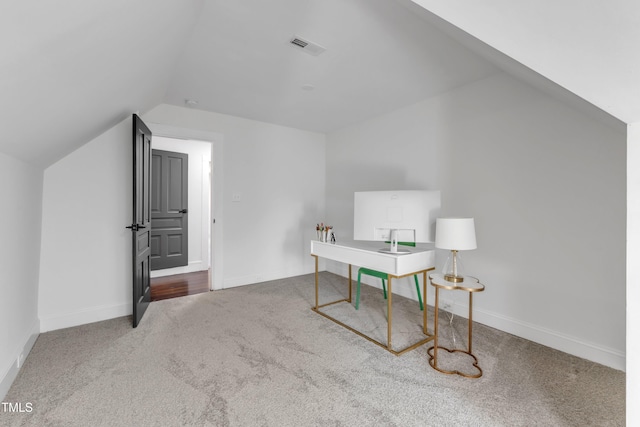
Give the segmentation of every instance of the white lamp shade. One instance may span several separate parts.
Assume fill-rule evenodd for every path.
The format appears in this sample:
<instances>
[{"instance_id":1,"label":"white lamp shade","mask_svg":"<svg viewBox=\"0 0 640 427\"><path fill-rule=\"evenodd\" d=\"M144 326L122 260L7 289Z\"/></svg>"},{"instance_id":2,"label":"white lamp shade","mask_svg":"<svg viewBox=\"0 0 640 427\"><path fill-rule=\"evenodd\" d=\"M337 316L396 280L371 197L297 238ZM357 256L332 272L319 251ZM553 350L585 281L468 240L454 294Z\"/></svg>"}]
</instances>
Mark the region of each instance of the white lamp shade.
<instances>
[{"instance_id":1,"label":"white lamp shade","mask_svg":"<svg viewBox=\"0 0 640 427\"><path fill-rule=\"evenodd\" d=\"M435 245L437 248L453 250L471 250L477 248L476 242L474 218L437 218L436 223L436 232Z\"/></svg>"}]
</instances>

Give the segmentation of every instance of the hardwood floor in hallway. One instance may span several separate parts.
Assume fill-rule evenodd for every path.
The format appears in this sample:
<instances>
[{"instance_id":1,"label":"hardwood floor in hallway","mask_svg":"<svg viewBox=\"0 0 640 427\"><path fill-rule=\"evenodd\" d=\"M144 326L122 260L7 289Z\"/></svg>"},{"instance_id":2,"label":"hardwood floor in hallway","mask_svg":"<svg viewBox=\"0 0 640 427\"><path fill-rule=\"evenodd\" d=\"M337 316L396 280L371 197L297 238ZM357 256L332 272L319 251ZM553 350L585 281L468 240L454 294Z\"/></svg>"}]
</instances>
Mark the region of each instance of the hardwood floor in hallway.
<instances>
[{"instance_id":1,"label":"hardwood floor in hallway","mask_svg":"<svg viewBox=\"0 0 640 427\"><path fill-rule=\"evenodd\" d=\"M151 278L151 300L155 301L206 292L209 291L209 278L210 270L196 272L155 278Z\"/></svg>"}]
</instances>

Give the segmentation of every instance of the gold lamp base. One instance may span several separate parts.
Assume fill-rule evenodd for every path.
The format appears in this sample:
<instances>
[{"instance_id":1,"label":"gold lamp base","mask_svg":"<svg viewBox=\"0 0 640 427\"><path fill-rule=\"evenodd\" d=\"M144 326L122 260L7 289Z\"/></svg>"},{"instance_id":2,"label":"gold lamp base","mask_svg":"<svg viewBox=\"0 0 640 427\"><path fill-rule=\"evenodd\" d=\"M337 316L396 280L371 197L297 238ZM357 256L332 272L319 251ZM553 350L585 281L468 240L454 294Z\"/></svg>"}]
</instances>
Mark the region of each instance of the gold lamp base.
<instances>
[{"instance_id":1,"label":"gold lamp base","mask_svg":"<svg viewBox=\"0 0 640 427\"><path fill-rule=\"evenodd\" d=\"M448 274L447 273L444 277L447 281L455 283L459 283L464 281L464 277L460 276L459 276Z\"/></svg>"}]
</instances>

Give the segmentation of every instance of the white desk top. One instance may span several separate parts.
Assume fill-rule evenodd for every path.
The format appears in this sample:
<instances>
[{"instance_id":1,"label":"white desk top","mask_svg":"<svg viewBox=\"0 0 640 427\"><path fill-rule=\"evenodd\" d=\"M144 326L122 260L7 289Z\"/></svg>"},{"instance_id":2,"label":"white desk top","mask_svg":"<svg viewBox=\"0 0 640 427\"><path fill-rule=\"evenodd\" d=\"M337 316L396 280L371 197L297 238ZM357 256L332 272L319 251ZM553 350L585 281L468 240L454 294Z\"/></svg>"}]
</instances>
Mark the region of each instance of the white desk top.
<instances>
[{"instance_id":1,"label":"white desk top","mask_svg":"<svg viewBox=\"0 0 640 427\"><path fill-rule=\"evenodd\" d=\"M433 244L419 244L415 247L400 246L411 253L406 254L395 254L378 252L389 245L382 242L356 241L348 241L335 244L311 240L311 255L349 264L372 269L396 276L402 276L435 267L435 249Z\"/></svg>"}]
</instances>

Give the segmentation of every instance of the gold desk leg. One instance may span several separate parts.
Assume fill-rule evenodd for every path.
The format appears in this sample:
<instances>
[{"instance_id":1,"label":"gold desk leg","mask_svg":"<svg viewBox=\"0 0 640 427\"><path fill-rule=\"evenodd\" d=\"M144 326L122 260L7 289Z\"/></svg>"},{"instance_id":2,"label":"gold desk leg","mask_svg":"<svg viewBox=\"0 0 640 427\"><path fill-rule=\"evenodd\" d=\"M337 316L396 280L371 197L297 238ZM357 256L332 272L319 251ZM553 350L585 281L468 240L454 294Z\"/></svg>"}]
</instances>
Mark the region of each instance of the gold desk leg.
<instances>
[{"instance_id":1,"label":"gold desk leg","mask_svg":"<svg viewBox=\"0 0 640 427\"><path fill-rule=\"evenodd\" d=\"M410 351L434 339L433 336L426 333L427 337L424 339L398 351L392 350L392 278L388 276L388 287L387 310L388 320L387 343L380 342L345 324L323 312L319 309L327 306L343 302L347 302L351 303L352 299L352 265L349 265L349 299L342 299L326 303L320 305L318 292L319 284L318 261L319 256L311 254L315 257L315 306L311 308L315 312L347 329L398 356ZM423 294L426 296L426 272L434 269L432 268L423 272ZM423 331L427 331L426 321L427 317L425 312ZM426 297L425 298L424 307L426 313Z\"/></svg>"},{"instance_id":2,"label":"gold desk leg","mask_svg":"<svg viewBox=\"0 0 640 427\"><path fill-rule=\"evenodd\" d=\"M314 255L313 255L315 259L315 308L317 311L319 302L318 291L318 256Z\"/></svg>"},{"instance_id":3,"label":"gold desk leg","mask_svg":"<svg viewBox=\"0 0 640 427\"><path fill-rule=\"evenodd\" d=\"M425 270L423 273L423 293L422 291L423 299L423 334L428 335L428 329L427 325L428 313L427 296L426 291L427 293L427 274Z\"/></svg>"},{"instance_id":4,"label":"gold desk leg","mask_svg":"<svg viewBox=\"0 0 640 427\"><path fill-rule=\"evenodd\" d=\"M317 255L311 254L315 259L315 305L311 309L316 312L336 322L336 320L325 314L320 312L319 309L323 307L335 304L342 302L351 302L351 264L349 270L349 281L350 279L349 288L349 299L342 299L330 302L320 305L319 302L319 273L318 268L319 262L319 258Z\"/></svg>"},{"instance_id":5,"label":"gold desk leg","mask_svg":"<svg viewBox=\"0 0 640 427\"><path fill-rule=\"evenodd\" d=\"M316 281L316 304L314 308L317 310L318 308L318 256L316 255L310 255L316 259L316 273L315 277Z\"/></svg>"}]
</instances>

